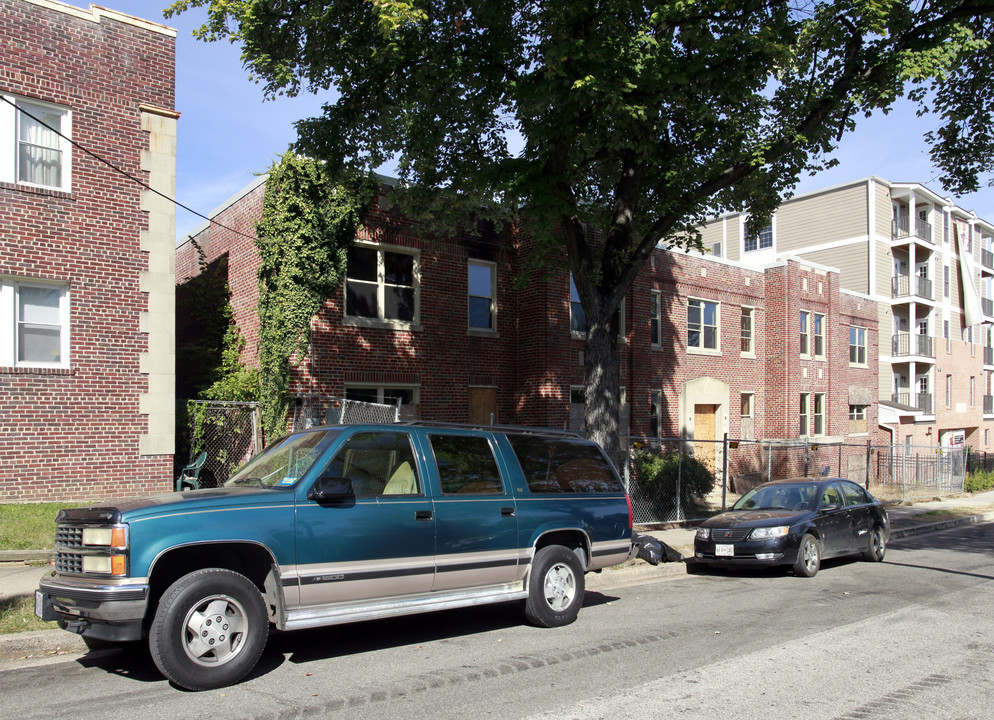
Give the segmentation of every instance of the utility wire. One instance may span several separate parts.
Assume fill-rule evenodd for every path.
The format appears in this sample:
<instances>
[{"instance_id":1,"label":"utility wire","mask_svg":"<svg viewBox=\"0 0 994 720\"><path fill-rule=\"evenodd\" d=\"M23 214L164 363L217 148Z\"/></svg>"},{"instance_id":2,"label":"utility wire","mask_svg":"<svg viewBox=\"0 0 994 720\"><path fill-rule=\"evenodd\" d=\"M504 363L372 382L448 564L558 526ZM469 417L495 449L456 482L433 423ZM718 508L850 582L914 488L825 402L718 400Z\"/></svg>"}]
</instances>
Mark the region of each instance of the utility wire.
<instances>
[{"instance_id":1,"label":"utility wire","mask_svg":"<svg viewBox=\"0 0 994 720\"><path fill-rule=\"evenodd\" d=\"M245 238L255 240L256 238L228 226L195 210L173 198L153 188L140 179L132 175L73 139L66 136L59 130L52 127L5 96L0 94L2 100L36 122L50 130L76 148L91 156L108 167L149 191L161 197L211 224Z\"/></svg>"}]
</instances>

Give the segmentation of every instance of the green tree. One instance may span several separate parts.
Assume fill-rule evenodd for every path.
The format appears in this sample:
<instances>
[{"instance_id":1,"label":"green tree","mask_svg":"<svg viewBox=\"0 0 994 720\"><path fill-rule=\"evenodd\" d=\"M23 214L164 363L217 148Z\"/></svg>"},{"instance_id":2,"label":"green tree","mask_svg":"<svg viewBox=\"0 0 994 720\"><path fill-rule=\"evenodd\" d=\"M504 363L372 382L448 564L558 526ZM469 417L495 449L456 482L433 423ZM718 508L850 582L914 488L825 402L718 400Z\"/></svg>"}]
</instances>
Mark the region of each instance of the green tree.
<instances>
[{"instance_id":1,"label":"green tree","mask_svg":"<svg viewBox=\"0 0 994 720\"><path fill-rule=\"evenodd\" d=\"M749 231L757 232L803 173L818 171L859 115L888 110L899 96L909 96L943 115L943 128L929 138L948 191L973 190L994 161L991 0L844 0L837 2L766 0L371 0L179 0L171 11L204 5L209 17L199 33L207 41L226 37L242 46L244 63L269 96L307 91L330 94L322 117L298 121L298 149L343 171L365 173L395 159L408 190L402 204L429 228L450 226L478 208L526 209L527 226L537 242L536 267L566 257L588 320L588 343L585 355L587 432L618 457L620 371L614 313L655 246L698 246L695 225L729 209L750 211ZM524 149L512 154L508 138L518 135Z\"/></svg>"}]
</instances>

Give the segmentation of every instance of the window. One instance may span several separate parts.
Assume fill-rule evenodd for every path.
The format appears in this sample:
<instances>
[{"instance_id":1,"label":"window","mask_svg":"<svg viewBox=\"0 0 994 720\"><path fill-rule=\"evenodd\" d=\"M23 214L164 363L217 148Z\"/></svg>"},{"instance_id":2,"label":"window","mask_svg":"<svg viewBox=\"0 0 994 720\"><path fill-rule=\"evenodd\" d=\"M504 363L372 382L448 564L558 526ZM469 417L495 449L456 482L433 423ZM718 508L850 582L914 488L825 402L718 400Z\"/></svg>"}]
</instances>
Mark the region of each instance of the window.
<instances>
[{"instance_id":1,"label":"window","mask_svg":"<svg viewBox=\"0 0 994 720\"><path fill-rule=\"evenodd\" d=\"M989 447L990 443L990 433L989 429L985 429L984 432L984 445Z\"/></svg>"},{"instance_id":2,"label":"window","mask_svg":"<svg viewBox=\"0 0 994 720\"><path fill-rule=\"evenodd\" d=\"M773 247L773 236L772 225L768 225L759 232L758 236L746 238L744 248L746 252L754 251L758 249L765 249Z\"/></svg>"},{"instance_id":3,"label":"window","mask_svg":"<svg viewBox=\"0 0 994 720\"><path fill-rule=\"evenodd\" d=\"M948 243L950 235L949 228L950 230L950 221L948 213L943 213L943 237L944 243Z\"/></svg>"},{"instance_id":4,"label":"window","mask_svg":"<svg viewBox=\"0 0 994 720\"><path fill-rule=\"evenodd\" d=\"M50 367L69 368L69 334L70 320L68 291L65 286L29 280L0 279L0 337L5 339L0 345L0 366Z\"/></svg>"},{"instance_id":5,"label":"window","mask_svg":"<svg viewBox=\"0 0 994 720\"><path fill-rule=\"evenodd\" d=\"M659 390L652 390L650 393L650 433L652 437L660 437L660 424L662 397L662 392Z\"/></svg>"},{"instance_id":6,"label":"window","mask_svg":"<svg viewBox=\"0 0 994 720\"><path fill-rule=\"evenodd\" d=\"M396 405L400 399L402 406L419 404L419 391L417 387L399 387L364 385L350 385L345 388L345 399L362 402Z\"/></svg>"},{"instance_id":7,"label":"window","mask_svg":"<svg viewBox=\"0 0 994 720\"><path fill-rule=\"evenodd\" d=\"M867 406L863 405L849 405L849 434L867 434Z\"/></svg>"},{"instance_id":8,"label":"window","mask_svg":"<svg viewBox=\"0 0 994 720\"><path fill-rule=\"evenodd\" d=\"M825 315L816 313L814 316L813 333L814 339L814 356L818 358L824 358L825 354L825 344L824 340L825 324Z\"/></svg>"},{"instance_id":9,"label":"window","mask_svg":"<svg viewBox=\"0 0 994 720\"><path fill-rule=\"evenodd\" d=\"M947 265L943 267L944 294L944 298L949 298L951 289L950 282L950 267Z\"/></svg>"},{"instance_id":10,"label":"window","mask_svg":"<svg viewBox=\"0 0 994 720\"><path fill-rule=\"evenodd\" d=\"M468 307L469 329L496 331L495 317L496 313L496 267L493 263L470 260L468 264Z\"/></svg>"},{"instance_id":11,"label":"window","mask_svg":"<svg viewBox=\"0 0 994 720\"><path fill-rule=\"evenodd\" d=\"M753 417L754 407L754 393L741 393L741 418L749 418Z\"/></svg>"},{"instance_id":12,"label":"window","mask_svg":"<svg viewBox=\"0 0 994 720\"><path fill-rule=\"evenodd\" d=\"M446 495L503 495L504 490L499 470L489 442L485 437L458 435L430 435L429 438L435 461L442 493Z\"/></svg>"},{"instance_id":13,"label":"window","mask_svg":"<svg viewBox=\"0 0 994 720\"><path fill-rule=\"evenodd\" d=\"M700 350L718 350L718 303L695 299L688 299L688 348L694 348Z\"/></svg>"},{"instance_id":14,"label":"window","mask_svg":"<svg viewBox=\"0 0 994 720\"><path fill-rule=\"evenodd\" d=\"M722 242L717 242L712 245L712 255L717 258L722 257Z\"/></svg>"},{"instance_id":15,"label":"window","mask_svg":"<svg viewBox=\"0 0 994 720\"><path fill-rule=\"evenodd\" d=\"M813 435L819 436L824 434L825 430L824 421L824 394L820 393L814 394L813 413Z\"/></svg>"},{"instance_id":16,"label":"window","mask_svg":"<svg viewBox=\"0 0 994 720\"><path fill-rule=\"evenodd\" d=\"M531 493L607 493L623 491L623 486L608 460L596 445L578 439L541 437L530 435L508 434L507 438L518 460Z\"/></svg>"},{"instance_id":17,"label":"window","mask_svg":"<svg viewBox=\"0 0 994 720\"><path fill-rule=\"evenodd\" d=\"M799 421L799 436L805 436L809 434L809 396L806 394L800 394Z\"/></svg>"},{"instance_id":18,"label":"window","mask_svg":"<svg viewBox=\"0 0 994 720\"><path fill-rule=\"evenodd\" d=\"M809 355L809 332L810 313L806 311L800 311L800 324L799 328L800 338L800 353L803 357Z\"/></svg>"},{"instance_id":19,"label":"window","mask_svg":"<svg viewBox=\"0 0 994 720\"><path fill-rule=\"evenodd\" d=\"M976 376L971 376L969 380L969 407L975 407L976 380Z\"/></svg>"},{"instance_id":20,"label":"window","mask_svg":"<svg viewBox=\"0 0 994 720\"><path fill-rule=\"evenodd\" d=\"M657 346L661 345L661 331L662 301L661 293L655 291L651 291L650 310L651 340L652 346Z\"/></svg>"},{"instance_id":21,"label":"window","mask_svg":"<svg viewBox=\"0 0 994 720\"><path fill-rule=\"evenodd\" d=\"M15 104L0 103L0 136L11 138L16 142L0 143L0 180L66 191L71 191L71 118L71 112L64 108L9 96L3 96Z\"/></svg>"},{"instance_id":22,"label":"window","mask_svg":"<svg viewBox=\"0 0 994 720\"><path fill-rule=\"evenodd\" d=\"M866 365L867 361L866 356L866 328L856 327L850 327L849 354L849 361L850 365Z\"/></svg>"},{"instance_id":23,"label":"window","mask_svg":"<svg viewBox=\"0 0 994 720\"><path fill-rule=\"evenodd\" d=\"M945 405L946 409L951 408L952 402L952 376L947 374L945 377Z\"/></svg>"},{"instance_id":24,"label":"window","mask_svg":"<svg viewBox=\"0 0 994 720\"><path fill-rule=\"evenodd\" d=\"M322 471L322 477L344 478L350 481L356 499L395 495L416 495L421 493L416 463L409 436L401 432L366 432L353 435Z\"/></svg>"},{"instance_id":25,"label":"window","mask_svg":"<svg viewBox=\"0 0 994 720\"><path fill-rule=\"evenodd\" d=\"M741 310L741 354L754 355L753 332L753 317L754 309L749 307L743 307Z\"/></svg>"},{"instance_id":26,"label":"window","mask_svg":"<svg viewBox=\"0 0 994 720\"><path fill-rule=\"evenodd\" d=\"M345 316L367 321L395 324L417 323L418 319L418 279L419 269L417 256L409 252L354 244L348 251L348 264L346 274L346 299Z\"/></svg>"},{"instance_id":27,"label":"window","mask_svg":"<svg viewBox=\"0 0 994 720\"><path fill-rule=\"evenodd\" d=\"M951 352L950 320L945 320L943 323L943 335L946 341L946 351L947 353Z\"/></svg>"},{"instance_id":28,"label":"window","mask_svg":"<svg viewBox=\"0 0 994 720\"><path fill-rule=\"evenodd\" d=\"M825 434L825 427L824 406L825 398L824 393L800 394L799 432L800 436L819 436Z\"/></svg>"}]
</instances>

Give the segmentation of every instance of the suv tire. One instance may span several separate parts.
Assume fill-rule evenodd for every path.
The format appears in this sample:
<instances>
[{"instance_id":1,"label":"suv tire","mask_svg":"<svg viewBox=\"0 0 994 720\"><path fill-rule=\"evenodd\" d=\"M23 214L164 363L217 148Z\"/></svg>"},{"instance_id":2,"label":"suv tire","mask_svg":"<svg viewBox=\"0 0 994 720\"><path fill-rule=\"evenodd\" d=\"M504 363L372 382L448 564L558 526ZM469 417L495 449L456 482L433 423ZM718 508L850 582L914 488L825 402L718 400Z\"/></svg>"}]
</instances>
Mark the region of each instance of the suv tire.
<instances>
[{"instance_id":1,"label":"suv tire","mask_svg":"<svg viewBox=\"0 0 994 720\"><path fill-rule=\"evenodd\" d=\"M525 602L524 611L527 618L532 624L542 627L557 627L570 624L576 619L584 598L585 586L584 574L580 559L574 551L559 545L551 545L539 549L535 554L529 578L528 596Z\"/></svg>"}]
</instances>

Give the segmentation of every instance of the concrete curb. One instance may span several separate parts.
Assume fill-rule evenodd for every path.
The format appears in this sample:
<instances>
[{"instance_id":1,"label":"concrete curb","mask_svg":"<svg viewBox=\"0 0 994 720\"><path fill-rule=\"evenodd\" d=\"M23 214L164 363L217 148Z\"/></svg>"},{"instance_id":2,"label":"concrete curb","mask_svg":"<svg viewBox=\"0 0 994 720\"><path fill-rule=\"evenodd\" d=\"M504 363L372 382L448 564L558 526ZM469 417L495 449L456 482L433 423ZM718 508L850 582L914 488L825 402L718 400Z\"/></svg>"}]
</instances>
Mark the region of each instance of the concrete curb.
<instances>
[{"instance_id":1,"label":"concrete curb","mask_svg":"<svg viewBox=\"0 0 994 720\"><path fill-rule=\"evenodd\" d=\"M891 530L891 540L900 539L970 525L985 522L994 521L994 511L975 515L971 515L944 521L919 525L913 525Z\"/></svg>"},{"instance_id":2,"label":"concrete curb","mask_svg":"<svg viewBox=\"0 0 994 720\"><path fill-rule=\"evenodd\" d=\"M37 561L50 562L54 560L55 549L47 550L10 550L0 551L0 563L9 562L33 562Z\"/></svg>"}]
</instances>

